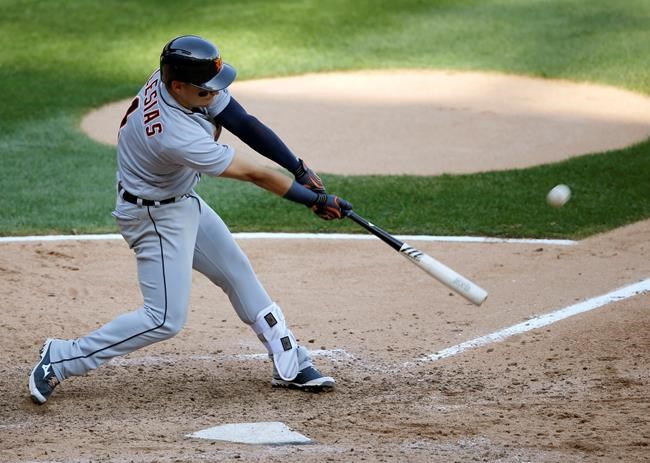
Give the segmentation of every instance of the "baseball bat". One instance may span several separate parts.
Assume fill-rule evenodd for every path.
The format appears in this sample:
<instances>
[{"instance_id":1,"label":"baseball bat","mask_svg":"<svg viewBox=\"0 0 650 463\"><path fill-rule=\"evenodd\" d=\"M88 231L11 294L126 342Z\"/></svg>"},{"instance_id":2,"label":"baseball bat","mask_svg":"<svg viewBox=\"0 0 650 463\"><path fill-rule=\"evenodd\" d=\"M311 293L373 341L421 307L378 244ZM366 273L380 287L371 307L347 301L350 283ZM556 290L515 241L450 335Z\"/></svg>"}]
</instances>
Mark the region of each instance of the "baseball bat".
<instances>
[{"instance_id":1,"label":"baseball bat","mask_svg":"<svg viewBox=\"0 0 650 463\"><path fill-rule=\"evenodd\" d=\"M346 216L376 236L397 251L411 262L455 292L464 297L471 302L478 306L484 302L488 295L486 291L474 283L427 254L401 241L379 227L371 223L353 211L350 211Z\"/></svg>"}]
</instances>

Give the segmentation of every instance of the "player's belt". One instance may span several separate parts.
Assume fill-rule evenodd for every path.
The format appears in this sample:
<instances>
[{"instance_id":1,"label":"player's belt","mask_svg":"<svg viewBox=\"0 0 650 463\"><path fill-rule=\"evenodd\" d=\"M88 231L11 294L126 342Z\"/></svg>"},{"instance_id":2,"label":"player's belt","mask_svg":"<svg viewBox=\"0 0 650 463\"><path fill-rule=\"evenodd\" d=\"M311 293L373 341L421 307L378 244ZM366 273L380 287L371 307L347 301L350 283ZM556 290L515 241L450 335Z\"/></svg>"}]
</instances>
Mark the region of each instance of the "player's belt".
<instances>
[{"instance_id":1,"label":"player's belt","mask_svg":"<svg viewBox=\"0 0 650 463\"><path fill-rule=\"evenodd\" d=\"M177 200L183 197L173 197L161 200L154 200L144 199L136 196L125 190L120 181L118 184L118 193L122 199L133 204L141 206L157 206L176 202Z\"/></svg>"}]
</instances>

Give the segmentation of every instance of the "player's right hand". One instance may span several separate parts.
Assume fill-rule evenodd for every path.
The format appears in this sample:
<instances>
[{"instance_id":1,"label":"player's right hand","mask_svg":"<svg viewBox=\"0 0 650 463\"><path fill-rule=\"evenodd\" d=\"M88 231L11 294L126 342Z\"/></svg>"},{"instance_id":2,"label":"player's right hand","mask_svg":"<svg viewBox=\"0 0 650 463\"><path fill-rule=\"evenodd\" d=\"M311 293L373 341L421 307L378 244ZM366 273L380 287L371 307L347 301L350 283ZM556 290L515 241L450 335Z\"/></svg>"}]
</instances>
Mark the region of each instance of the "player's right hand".
<instances>
[{"instance_id":1,"label":"player's right hand","mask_svg":"<svg viewBox=\"0 0 650 463\"><path fill-rule=\"evenodd\" d=\"M352 209L352 205L347 201L335 195L325 194L319 194L316 203L311 208L314 213L324 220L343 219Z\"/></svg>"},{"instance_id":2,"label":"player's right hand","mask_svg":"<svg viewBox=\"0 0 650 463\"><path fill-rule=\"evenodd\" d=\"M302 159L299 159L299 165L294 174L295 180L307 188L317 193L322 194L326 193L325 187L320 177L312 170L306 165Z\"/></svg>"}]
</instances>

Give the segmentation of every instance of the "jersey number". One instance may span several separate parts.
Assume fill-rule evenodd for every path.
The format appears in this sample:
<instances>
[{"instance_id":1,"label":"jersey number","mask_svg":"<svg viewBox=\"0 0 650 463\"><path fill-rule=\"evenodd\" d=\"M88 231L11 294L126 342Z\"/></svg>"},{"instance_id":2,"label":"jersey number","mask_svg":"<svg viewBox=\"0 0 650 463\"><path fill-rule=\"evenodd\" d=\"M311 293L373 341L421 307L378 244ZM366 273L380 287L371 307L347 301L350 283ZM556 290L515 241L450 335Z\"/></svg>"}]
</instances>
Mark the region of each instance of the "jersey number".
<instances>
[{"instance_id":1,"label":"jersey number","mask_svg":"<svg viewBox=\"0 0 650 463\"><path fill-rule=\"evenodd\" d=\"M123 118L120 124L120 129L126 125L128 117L132 113L138 108L139 104L139 97L135 97L131 104Z\"/></svg>"}]
</instances>

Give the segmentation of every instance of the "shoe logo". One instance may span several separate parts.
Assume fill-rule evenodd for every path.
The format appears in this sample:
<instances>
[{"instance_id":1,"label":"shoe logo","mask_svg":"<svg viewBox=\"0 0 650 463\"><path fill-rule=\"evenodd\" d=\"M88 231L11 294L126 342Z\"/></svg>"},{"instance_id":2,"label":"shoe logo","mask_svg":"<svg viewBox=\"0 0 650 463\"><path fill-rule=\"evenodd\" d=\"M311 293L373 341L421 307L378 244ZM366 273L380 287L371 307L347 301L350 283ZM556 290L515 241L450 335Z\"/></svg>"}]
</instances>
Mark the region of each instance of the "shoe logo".
<instances>
[{"instance_id":1,"label":"shoe logo","mask_svg":"<svg viewBox=\"0 0 650 463\"><path fill-rule=\"evenodd\" d=\"M47 377L50 372L51 364L46 364L48 365L42 365L41 368L42 368L44 372L44 376Z\"/></svg>"}]
</instances>

